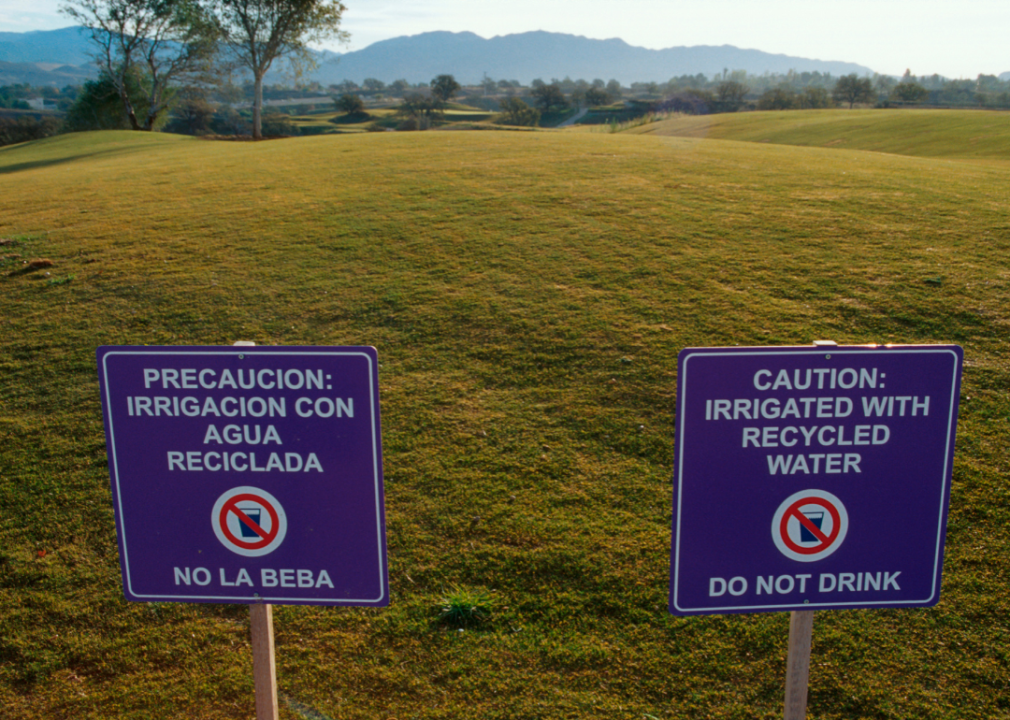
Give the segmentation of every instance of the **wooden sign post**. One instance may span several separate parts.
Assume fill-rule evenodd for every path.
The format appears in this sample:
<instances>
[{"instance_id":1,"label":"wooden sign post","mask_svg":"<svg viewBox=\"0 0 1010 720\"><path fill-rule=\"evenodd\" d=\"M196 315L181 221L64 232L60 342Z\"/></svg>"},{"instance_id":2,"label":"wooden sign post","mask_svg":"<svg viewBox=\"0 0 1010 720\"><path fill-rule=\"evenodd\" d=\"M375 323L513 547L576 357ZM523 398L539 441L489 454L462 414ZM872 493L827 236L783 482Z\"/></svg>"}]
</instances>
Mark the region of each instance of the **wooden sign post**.
<instances>
[{"instance_id":1,"label":"wooden sign post","mask_svg":"<svg viewBox=\"0 0 1010 720\"><path fill-rule=\"evenodd\" d=\"M251 639L255 696L256 720L278 720L279 712L276 676L275 649L272 612L272 605L265 603L250 604ZM255 346L255 342L247 341L237 341L232 345L246 347Z\"/></svg>"},{"instance_id":2,"label":"wooden sign post","mask_svg":"<svg viewBox=\"0 0 1010 720\"><path fill-rule=\"evenodd\" d=\"M265 603L250 604L251 638L256 716L256 720L279 720L279 711L276 678L275 648L273 626L272 605ZM255 342L247 341L237 341L232 345L246 347L255 346Z\"/></svg>"},{"instance_id":3,"label":"wooden sign post","mask_svg":"<svg viewBox=\"0 0 1010 720\"><path fill-rule=\"evenodd\" d=\"M255 696L256 720L279 720L278 696L276 678L275 651L272 612L272 605L264 603L250 604L251 634Z\"/></svg>"},{"instance_id":4,"label":"wooden sign post","mask_svg":"<svg viewBox=\"0 0 1010 720\"><path fill-rule=\"evenodd\" d=\"M810 659L812 640L813 611L791 611L790 616L790 626L787 661L785 692L785 703L784 720L805 720L806 716Z\"/></svg>"}]
</instances>

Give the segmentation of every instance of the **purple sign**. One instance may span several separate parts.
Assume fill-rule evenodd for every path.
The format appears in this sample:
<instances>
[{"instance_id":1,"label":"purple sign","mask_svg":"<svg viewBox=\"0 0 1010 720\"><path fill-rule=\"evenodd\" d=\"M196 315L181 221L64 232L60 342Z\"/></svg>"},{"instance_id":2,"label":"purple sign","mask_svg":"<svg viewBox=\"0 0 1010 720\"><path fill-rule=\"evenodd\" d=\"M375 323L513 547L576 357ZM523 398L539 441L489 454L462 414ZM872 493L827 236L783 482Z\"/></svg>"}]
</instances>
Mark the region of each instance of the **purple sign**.
<instances>
[{"instance_id":1,"label":"purple sign","mask_svg":"<svg viewBox=\"0 0 1010 720\"><path fill-rule=\"evenodd\" d=\"M685 348L679 356L675 487L671 551L670 612L681 615L796 610L930 606L939 600L963 350L956 346L825 346L797 348Z\"/></svg>"},{"instance_id":2,"label":"purple sign","mask_svg":"<svg viewBox=\"0 0 1010 720\"><path fill-rule=\"evenodd\" d=\"M376 349L370 347L101 347L97 357L125 596L132 601L158 601L385 606L389 600L386 551Z\"/></svg>"}]
</instances>

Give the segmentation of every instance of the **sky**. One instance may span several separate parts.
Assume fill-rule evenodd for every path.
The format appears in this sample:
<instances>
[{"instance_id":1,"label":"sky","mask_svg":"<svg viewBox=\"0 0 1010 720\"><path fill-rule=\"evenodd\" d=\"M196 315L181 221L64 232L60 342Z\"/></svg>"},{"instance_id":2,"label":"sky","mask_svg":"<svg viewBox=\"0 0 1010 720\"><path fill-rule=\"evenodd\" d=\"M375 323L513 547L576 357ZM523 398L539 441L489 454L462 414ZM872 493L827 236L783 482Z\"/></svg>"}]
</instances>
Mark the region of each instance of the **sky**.
<instances>
[{"instance_id":1,"label":"sky","mask_svg":"<svg viewBox=\"0 0 1010 720\"><path fill-rule=\"evenodd\" d=\"M813 59L854 62L884 74L900 75L908 68L916 75L938 74L951 78L975 78L979 73L994 74L1010 71L1010 59L1006 39L1010 24L1010 3L1005 0L974 0L957 3L947 0L621 0L397 0L343 0L347 7L342 27L352 35L348 45L328 47L338 51L358 50L380 40L438 30L469 31L485 37L537 30L566 33L598 39L621 38L629 44L653 49L700 45L729 45ZM57 12L62 0L0 0L0 31L18 32L61 28L71 24Z\"/></svg>"}]
</instances>

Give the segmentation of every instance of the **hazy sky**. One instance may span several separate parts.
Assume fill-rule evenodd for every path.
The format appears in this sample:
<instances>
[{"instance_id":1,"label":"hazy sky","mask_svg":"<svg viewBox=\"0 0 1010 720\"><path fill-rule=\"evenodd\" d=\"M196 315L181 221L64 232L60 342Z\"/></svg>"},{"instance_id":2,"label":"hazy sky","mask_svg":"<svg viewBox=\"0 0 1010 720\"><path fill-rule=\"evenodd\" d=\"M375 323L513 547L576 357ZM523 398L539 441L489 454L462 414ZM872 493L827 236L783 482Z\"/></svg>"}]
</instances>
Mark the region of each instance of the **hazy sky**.
<instances>
[{"instance_id":1,"label":"hazy sky","mask_svg":"<svg viewBox=\"0 0 1010 720\"><path fill-rule=\"evenodd\" d=\"M816 59L856 62L883 73L900 74L908 67L917 75L937 73L950 77L969 77L1010 71L1010 56L1006 39L1010 26L1010 3L1005 0L974 0L958 3L942 0L579 0L345 0L344 28L351 33L351 45L336 50L358 50L378 40L436 30L471 31L485 37L535 30L570 33L600 39L619 37L631 44L655 49L687 45L729 45ZM57 12L61 0L0 0L0 32L63 28L70 23Z\"/></svg>"}]
</instances>

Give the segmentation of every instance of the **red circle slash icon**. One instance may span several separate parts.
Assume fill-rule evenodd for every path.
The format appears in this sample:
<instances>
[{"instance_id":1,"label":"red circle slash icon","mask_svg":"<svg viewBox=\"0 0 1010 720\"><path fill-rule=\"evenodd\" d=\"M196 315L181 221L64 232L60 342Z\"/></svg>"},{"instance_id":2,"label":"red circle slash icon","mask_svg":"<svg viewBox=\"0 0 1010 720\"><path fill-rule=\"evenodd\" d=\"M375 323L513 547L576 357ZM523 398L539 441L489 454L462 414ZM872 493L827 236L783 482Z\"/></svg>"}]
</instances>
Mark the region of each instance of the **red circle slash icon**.
<instances>
[{"instance_id":1,"label":"red circle slash icon","mask_svg":"<svg viewBox=\"0 0 1010 720\"><path fill-rule=\"evenodd\" d=\"M781 503L773 516L771 529L772 539L777 549L788 558L800 562L815 562L832 555L842 544L846 537L848 529L848 513L840 499L829 492L817 489L809 489L792 494Z\"/></svg>"},{"instance_id":2,"label":"red circle slash icon","mask_svg":"<svg viewBox=\"0 0 1010 720\"><path fill-rule=\"evenodd\" d=\"M780 531L782 540L787 547L797 553L808 555L822 552L828 549L838 536L842 525L839 513L835 506L823 498L815 497L808 497L797 500L786 509L780 522ZM832 516L831 533L826 536L819 527L806 515L799 510L804 505L816 505L822 507ZM811 546L802 546L793 541L788 531L788 525L790 518L794 518L802 525L818 540L819 544Z\"/></svg>"},{"instance_id":3,"label":"red circle slash icon","mask_svg":"<svg viewBox=\"0 0 1010 720\"><path fill-rule=\"evenodd\" d=\"M262 498L250 493L244 493L232 497L222 506L219 517L219 526L226 537L239 547L249 550L255 550L268 546L276 537L280 527L278 515L272 504ZM245 501L255 502L264 508L270 516L270 530L266 531L257 523L250 518L243 510L237 507L237 503ZM251 542L242 540L234 535L228 526L228 512L234 512L239 520L259 536L260 540Z\"/></svg>"},{"instance_id":4,"label":"red circle slash icon","mask_svg":"<svg viewBox=\"0 0 1010 720\"><path fill-rule=\"evenodd\" d=\"M246 557L259 557L271 553L283 543L287 530L287 516L283 507L275 497L265 490L250 486L240 486L228 490L217 499L211 511L211 525L218 540L230 551Z\"/></svg>"}]
</instances>

